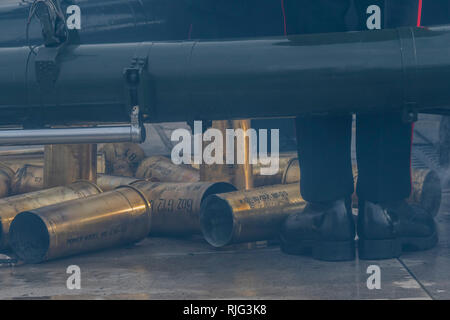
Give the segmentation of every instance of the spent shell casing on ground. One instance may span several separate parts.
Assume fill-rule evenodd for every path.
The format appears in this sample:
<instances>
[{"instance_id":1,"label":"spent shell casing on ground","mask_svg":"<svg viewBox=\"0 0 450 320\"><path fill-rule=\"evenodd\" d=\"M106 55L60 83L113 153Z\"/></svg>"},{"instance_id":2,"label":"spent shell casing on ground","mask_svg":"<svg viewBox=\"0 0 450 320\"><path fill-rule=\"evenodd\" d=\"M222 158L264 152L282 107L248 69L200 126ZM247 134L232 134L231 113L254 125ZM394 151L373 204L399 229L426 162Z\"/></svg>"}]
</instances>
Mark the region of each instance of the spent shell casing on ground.
<instances>
[{"instance_id":1,"label":"spent shell casing on ground","mask_svg":"<svg viewBox=\"0 0 450 320\"><path fill-rule=\"evenodd\" d=\"M2 198L6 197L10 195L14 177L14 171L9 168L10 167L2 163L0 163L0 198Z\"/></svg>"},{"instance_id":2,"label":"spent shell casing on ground","mask_svg":"<svg viewBox=\"0 0 450 320\"><path fill-rule=\"evenodd\" d=\"M205 198L212 194L228 192L237 190L234 186L228 183L222 182L211 183L207 182L183 183L138 182L131 185L140 190L148 199L152 214L152 225L150 235L161 235L182 236L201 232L199 217L201 205Z\"/></svg>"},{"instance_id":3,"label":"spent shell casing on ground","mask_svg":"<svg viewBox=\"0 0 450 320\"><path fill-rule=\"evenodd\" d=\"M143 160L140 164L136 172L136 177L149 180L155 182L198 182L200 179L200 175L199 171L195 169L190 166L184 165L178 165L174 164L171 160L163 156L153 156Z\"/></svg>"},{"instance_id":4,"label":"spent shell casing on ground","mask_svg":"<svg viewBox=\"0 0 450 320\"><path fill-rule=\"evenodd\" d=\"M298 183L297 184L268 186L246 191L242 191L211 195L204 202L201 209L200 217L202 232L207 242L216 247L220 247L234 243L273 239L278 235L282 223L289 214L296 213L304 209L306 203L301 197Z\"/></svg>"},{"instance_id":5,"label":"spent shell casing on ground","mask_svg":"<svg viewBox=\"0 0 450 320\"><path fill-rule=\"evenodd\" d=\"M8 198L0 199L0 249L4 249L8 246L10 225L15 217L21 212L51 205L75 199L84 198L101 193L101 190L93 183L85 181L81 181L65 186L56 187L25 194L13 196Z\"/></svg>"},{"instance_id":6,"label":"spent shell casing on ground","mask_svg":"<svg viewBox=\"0 0 450 320\"><path fill-rule=\"evenodd\" d=\"M259 187L271 185L284 184L296 183L300 181L300 171L298 159L296 155L288 154L286 155L280 154L279 159L279 169L277 173L273 175L261 175L261 168L267 167L267 165L263 165L260 160L257 164L252 166L253 172L253 179L254 187Z\"/></svg>"},{"instance_id":7,"label":"spent shell casing on ground","mask_svg":"<svg viewBox=\"0 0 450 320\"><path fill-rule=\"evenodd\" d=\"M117 176L108 175L104 174L98 174L97 177L97 184L103 192L114 190L118 187L126 185L130 185L137 182L142 182L146 180L131 177Z\"/></svg>"},{"instance_id":8,"label":"spent shell casing on ground","mask_svg":"<svg viewBox=\"0 0 450 320\"><path fill-rule=\"evenodd\" d=\"M79 199L40 208L25 211L16 216L10 227L10 245L19 258L27 263L38 263L48 260L135 242L139 241L149 234L151 219L147 200L139 190L130 186L122 186L115 190L103 193L84 199Z\"/></svg>"}]
</instances>

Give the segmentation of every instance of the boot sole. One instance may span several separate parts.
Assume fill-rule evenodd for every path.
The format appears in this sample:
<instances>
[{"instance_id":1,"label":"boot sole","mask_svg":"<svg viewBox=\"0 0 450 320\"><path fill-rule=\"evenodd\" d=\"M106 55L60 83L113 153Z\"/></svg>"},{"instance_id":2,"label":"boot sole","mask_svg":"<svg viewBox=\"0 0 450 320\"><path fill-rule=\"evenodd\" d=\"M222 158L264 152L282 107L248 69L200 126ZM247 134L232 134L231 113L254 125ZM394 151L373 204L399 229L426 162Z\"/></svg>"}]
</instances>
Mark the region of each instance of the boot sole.
<instances>
[{"instance_id":1,"label":"boot sole","mask_svg":"<svg viewBox=\"0 0 450 320\"><path fill-rule=\"evenodd\" d=\"M398 238L394 239L371 240L363 239L359 239L358 246L359 258L363 260L370 260L387 259L396 258L400 256L402 252L402 244L401 239Z\"/></svg>"},{"instance_id":2,"label":"boot sole","mask_svg":"<svg viewBox=\"0 0 450 320\"><path fill-rule=\"evenodd\" d=\"M421 251L430 249L436 246L438 242L438 236L436 232L431 235L432 236L426 237L401 237L402 247L403 245L403 251Z\"/></svg>"},{"instance_id":3,"label":"boot sole","mask_svg":"<svg viewBox=\"0 0 450 320\"><path fill-rule=\"evenodd\" d=\"M312 255L314 259L326 261L349 261L355 259L355 241L302 241L295 244L286 244L282 241L280 247L284 253L292 255Z\"/></svg>"}]
</instances>

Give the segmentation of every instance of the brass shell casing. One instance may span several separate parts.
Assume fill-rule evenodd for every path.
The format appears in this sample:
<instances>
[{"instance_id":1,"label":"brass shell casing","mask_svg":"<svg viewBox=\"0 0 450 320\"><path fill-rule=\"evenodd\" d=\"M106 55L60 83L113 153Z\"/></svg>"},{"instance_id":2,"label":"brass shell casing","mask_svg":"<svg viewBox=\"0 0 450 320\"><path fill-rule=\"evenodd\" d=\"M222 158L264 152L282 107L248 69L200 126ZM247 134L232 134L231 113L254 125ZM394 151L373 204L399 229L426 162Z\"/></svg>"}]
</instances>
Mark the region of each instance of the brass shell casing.
<instances>
[{"instance_id":1,"label":"brass shell casing","mask_svg":"<svg viewBox=\"0 0 450 320\"><path fill-rule=\"evenodd\" d=\"M189 166L183 165L176 165L171 162L171 160L163 156L153 156L143 160L137 169L136 174L136 178L146 179L150 181L157 182L198 182L200 179L200 175L199 171Z\"/></svg>"},{"instance_id":2,"label":"brass shell casing","mask_svg":"<svg viewBox=\"0 0 450 320\"><path fill-rule=\"evenodd\" d=\"M234 186L228 183L219 182L215 183L200 182L192 183L165 183L139 182L131 185L143 193L148 200L152 215L152 225L150 235L172 235L179 236L193 234L201 232L199 217L202 202L208 196L212 194L228 192L237 190Z\"/></svg>"},{"instance_id":3,"label":"brass shell casing","mask_svg":"<svg viewBox=\"0 0 450 320\"><path fill-rule=\"evenodd\" d=\"M86 198L101 193L101 190L93 183L85 181L81 181L65 186L57 187L11 197L0 199L0 249L4 249L8 246L10 225L15 217L22 212L48 206L59 203L75 199Z\"/></svg>"},{"instance_id":4,"label":"brass shell casing","mask_svg":"<svg viewBox=\"0 0 450 320\"><path fill-rule=\"evenodd\" d=\"M149 232L151 220L148 204L143 194L135 188L128 186L122 186L115 190L84 199L79 199L23 212L16 216L11 225L10 232L10 245L19 258L28 263L39 263L44 261L66 256L97 250L124 244L136 242L146 237Z\"/></svg>"},{"instance_id":5,"label":"brass shell casing","mask_svg":"<svg viewBox=\"0 0 450 320\"><path fill-rule=\"evenodd\" d=\"M300 195L299 184L284 185L269 186L246 191L242 191L211 195L204 202L202 206L200 217L202 231L205 238L212 246L221 247L235 243L274 239L279 233L281 225L288 215L303 210L306 204Z\"/></svg>"}]
</instances>

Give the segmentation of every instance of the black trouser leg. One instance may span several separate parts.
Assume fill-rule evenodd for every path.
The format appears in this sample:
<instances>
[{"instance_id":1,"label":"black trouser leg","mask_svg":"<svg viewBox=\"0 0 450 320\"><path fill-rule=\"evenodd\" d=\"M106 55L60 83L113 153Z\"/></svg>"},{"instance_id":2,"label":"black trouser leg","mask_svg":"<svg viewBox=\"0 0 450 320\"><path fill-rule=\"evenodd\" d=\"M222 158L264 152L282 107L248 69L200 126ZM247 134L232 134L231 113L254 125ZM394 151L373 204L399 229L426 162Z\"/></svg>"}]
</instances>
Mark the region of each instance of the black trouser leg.
<instances>
[{"instance_id":1,"label":"black trouser leg","mask_svg":"<svg viewBox=\"0 0 450 320\"><path fill-rule=\"evenodd\" d=\"M402 122L401 113L387 113L383 114L357 115L357 132L356 137L358 172L358 180L357 191L359 199L367 200L376 203L400 200L408 197L411 191L411 177L410 168L412 129L411 124Z\"/></svg>"},{"instance_id":2,"label":"black trouser leg","mask_svg":"<svg viewBox=\"0 0 450 320\"><path fill-rule=\"evenodd\" d=\"M298 148L301 174L300 185L300 190L303 197L308 203L303 210L289 216L283 225L280 236L281 248L284 252L292 254L307 254L310 250L313 257L320 260L335 261L353 260L355 256L355 229L353 216L345 200L349 199L353 191L353 183L350 148L351 144L351 127L352 119L351 115L341 116L320 117L314 116L300 117L296 119Z\"/></svg>"},{"instance_id":3,"label":"black trouser leg","mask_svg":"<svg viewBox=\"0 0 450 320\"><path fill-rule=\"evenodd\" d=\"M351 126L352 118L350 114L343 116L331 116L327 117L313 116L297 117L296 124L297 140L301 173L301 179L300 186L302 195L305 200L311 202L320 202L333 201L348 197L353 193L353 182L351 162ZM285 0L286 14L288 34L332 32L346 31L345 16L350 4L350 0Z\"/></svg>"},{"instance_id":4,"label":"black trouser leg","mask_svg":"<svg viewBox=\"0 0 450 320\"><path fill-rule=\"evenodd\" d=\"M304 199L311 202L318 202L333 201L348 197L354 192L351 161L351 130L352 118L350 114L344 116L332 116L326 117L314 116L300 117L296 119L296 125L298 149L301 172L301 194Z\"/></svg>"}]
</instances>

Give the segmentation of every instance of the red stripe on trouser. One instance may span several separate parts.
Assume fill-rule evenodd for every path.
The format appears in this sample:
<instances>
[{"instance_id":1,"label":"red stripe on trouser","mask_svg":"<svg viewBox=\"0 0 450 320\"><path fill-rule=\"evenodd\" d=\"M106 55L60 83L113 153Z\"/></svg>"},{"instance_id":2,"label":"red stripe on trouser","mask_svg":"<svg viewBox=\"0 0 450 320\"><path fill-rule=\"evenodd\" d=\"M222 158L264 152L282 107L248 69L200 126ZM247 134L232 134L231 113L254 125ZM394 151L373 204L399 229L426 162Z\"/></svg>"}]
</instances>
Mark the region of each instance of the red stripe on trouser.
<instances>
[{"instance_id":1,"label":"red stripe on trouser","mask_svg":"<svg viewBox=\"0 0 450 320\"><path fill-rule=\"evenodd\" d=\"M417 27L420 27L421 25L422 8L422 4L423 0L419 0L418 7L418 14L417 23Z\"/></svg>"}]
</instances>

